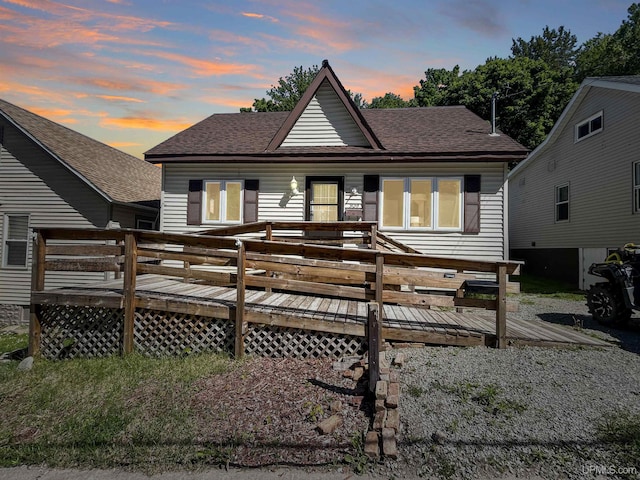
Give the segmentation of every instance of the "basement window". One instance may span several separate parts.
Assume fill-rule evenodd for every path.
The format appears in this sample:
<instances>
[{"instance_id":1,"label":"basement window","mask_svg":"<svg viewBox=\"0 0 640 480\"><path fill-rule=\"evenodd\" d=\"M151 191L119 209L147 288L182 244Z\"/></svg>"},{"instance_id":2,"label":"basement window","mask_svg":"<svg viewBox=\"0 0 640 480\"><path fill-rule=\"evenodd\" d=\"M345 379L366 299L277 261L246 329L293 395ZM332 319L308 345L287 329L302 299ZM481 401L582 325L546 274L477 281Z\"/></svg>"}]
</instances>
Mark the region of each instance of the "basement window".
<instances>
[{"instance_id":1,"label":"basement window","mask_svg":"<svg viewBox=\"0 0 640 480\"><path fill-rule=\"evenodd\" d=\"M21 214L6 214L4 217L4 233L2 266L5 268L27 269L27 258L29 238L29 215Z\"/></svg>"},{"instance_id":2,"label":"basement window","mask_svg":"<svg viewBox=\"0 0 640 480\"><path fill-rule=\"evenodd\" d=\"M580 123L576 124L575 129L575 142L578 142L582 140L598 133L602 131L603 127L603 112L601 111L596 114L592 116Z\"/></svg>"}]
</instances>

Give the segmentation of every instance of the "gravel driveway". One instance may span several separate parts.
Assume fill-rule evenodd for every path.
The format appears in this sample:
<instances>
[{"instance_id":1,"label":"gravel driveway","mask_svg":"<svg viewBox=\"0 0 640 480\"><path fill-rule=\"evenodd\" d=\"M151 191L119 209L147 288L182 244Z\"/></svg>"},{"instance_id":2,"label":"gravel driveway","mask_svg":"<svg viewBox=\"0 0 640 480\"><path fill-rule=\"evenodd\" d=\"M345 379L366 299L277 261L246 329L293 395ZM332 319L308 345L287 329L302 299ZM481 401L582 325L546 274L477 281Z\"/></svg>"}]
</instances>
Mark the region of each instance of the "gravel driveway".
<instances>
[{"instance_id":1,"label":"gravel driveway","mask_svg":"<svg viewBox=\"0 0 640 480\"><path fill-rule=\"evenodd\" d=\"M527 347L499 350L484 348L449 348L433 347L404 350L407 360L401 374L402 397L400 402L402 429L399 447L401 458L395 462L389 461L378 467L377 473L383 477L472 478L526 477L531 478L640 478L640 458L628 456L624 448L602 437L602 429L612 418L625 424L626 418L635 418L637 440L640 418L640 319L636 315L624 330L602 328L592 320L583 301L571 301L545 297L522 295L519 317L525 319L538 318L552 323L582 326L584 332L614 342L612 347L539 348Z\"/></svg>"}]
</instances>

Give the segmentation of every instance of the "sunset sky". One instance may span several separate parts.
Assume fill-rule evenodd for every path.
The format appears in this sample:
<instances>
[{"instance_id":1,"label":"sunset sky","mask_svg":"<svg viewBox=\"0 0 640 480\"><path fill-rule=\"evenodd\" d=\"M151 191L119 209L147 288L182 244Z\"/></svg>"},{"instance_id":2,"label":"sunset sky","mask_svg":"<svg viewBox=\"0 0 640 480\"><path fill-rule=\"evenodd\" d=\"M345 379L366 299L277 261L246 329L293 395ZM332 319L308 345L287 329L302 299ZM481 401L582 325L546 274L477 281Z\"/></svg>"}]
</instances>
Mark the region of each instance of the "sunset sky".
<instances>
[{"instance_id":1,"label":"sunset sky","mask_svg":"<svg viewBox=\"0 0 640 480\"><path fill-rule=\"evenodd\" d=\"M473 69L491 56L509 57L512 38L528 38L541 33L546 24L553 29L563 25L583 42L600 32L613 33L626 17L631 0L306 0L65 0L0 0L0 98L139 157L153 146L213 113L238 112L240 107L249 107L282 77L292 72L295 66L310 67L327 59L346 88L368 100L391 91L408 100L428 67Z\"/></svg>"}]
</instances>

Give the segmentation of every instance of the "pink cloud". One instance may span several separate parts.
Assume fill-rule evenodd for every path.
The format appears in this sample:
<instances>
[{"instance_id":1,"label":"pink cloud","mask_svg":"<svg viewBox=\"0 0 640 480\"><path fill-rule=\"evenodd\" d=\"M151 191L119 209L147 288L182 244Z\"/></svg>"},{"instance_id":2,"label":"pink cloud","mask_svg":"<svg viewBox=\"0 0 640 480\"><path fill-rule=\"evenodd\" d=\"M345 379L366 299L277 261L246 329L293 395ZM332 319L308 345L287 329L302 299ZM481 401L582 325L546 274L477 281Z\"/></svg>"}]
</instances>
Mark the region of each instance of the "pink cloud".
<instances>
[{"instance_id":1,"label":"pink cloud","mask_svg":"<svg viewBox=\"0 0 640 480\"><path fill-rule=\"evenodd\" d=\"M277 18L267 15L257 13L247 12L241 12L241 15L245 17L263 20L267 20L274 23L280 22Z\"/></svg>"},{"instance_id":2,"label":"pink cloud","mask_svg":"<svg viewBox=\"0 0 640 480\"><path fill-rule=\"evenodd\" d=\"M193 125L193 122L182 120L160 120L155 118L139 116L140 117L128 116L130 117L108 118L104 118L99 122L100 126L107 127L112 127L124 129L139 129L157 131L166 131L173 132L183 130Z\"/></svg>"}]
</instances>

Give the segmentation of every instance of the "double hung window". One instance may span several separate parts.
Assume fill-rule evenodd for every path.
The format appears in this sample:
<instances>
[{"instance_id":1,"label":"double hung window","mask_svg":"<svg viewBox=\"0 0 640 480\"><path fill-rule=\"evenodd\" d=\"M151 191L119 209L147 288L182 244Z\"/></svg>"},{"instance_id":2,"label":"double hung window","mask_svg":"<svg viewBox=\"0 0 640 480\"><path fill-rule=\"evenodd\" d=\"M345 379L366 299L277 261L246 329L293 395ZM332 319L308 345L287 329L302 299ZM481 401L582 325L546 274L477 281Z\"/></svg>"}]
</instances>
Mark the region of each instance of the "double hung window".
<instances>
[{"instance_id":1,"label":"double hung window","mask_svg":"<svg viewBox=\"0 0 640 480\"><path fill-rule=\"evenodd\" d=\"M243 182L239 180L208 180L204 182L203 214L202 217L205 223L240 223L242 219L242 208Z\"/></svg>"},{"instance_id":2,"label":"double hung window","mask_svg":"<svg viewBox=\"0 0 640 480\"><path fill-rule=\"evenodd\" d=\"M381 226L385 228L409 230L413 229L443 231L460 231L462 227L462 205L463 179L458 177L408 177L404 178L382 178L382 191Z\"/></svg>"},{"instance_id":3,"label":"double hung window","mask_svg":"<svg viewBox=\"0 0 640 480\"><path fill-rule=\"evenodd\" d=\"M7 268L27 268L27 257L29 238L29 215L21 214L6 214L4 217L4 237L2 265Z\"/></svg>"},{"instance_id":4,"label":"double hung window","mask_svg":"<svg viewBox=\"0 0 640 480\"><path fill-rule=\"evenodd\" d=\"M558 222L569 221L569 185L567 184L555 186L555 221Z\"/></svg>"},{"instance_id":5,"label":"double hung window","mask_svg":"<svg viewBox=\"0 0 640 480\"><path fill-rule=\"evenodd\" d=\"M640 213L640 161L634 163L633 166L633 210L634 213Z\"/></svg>"}]
</instances>

